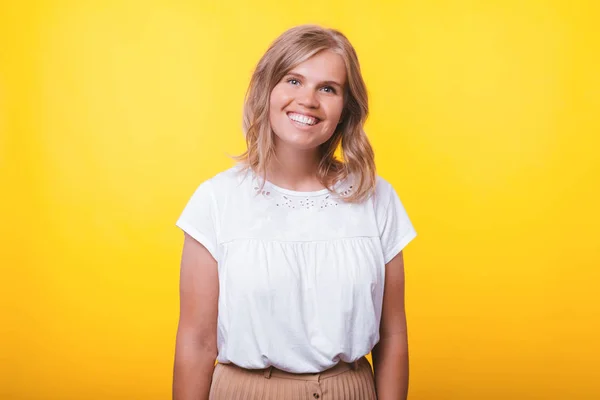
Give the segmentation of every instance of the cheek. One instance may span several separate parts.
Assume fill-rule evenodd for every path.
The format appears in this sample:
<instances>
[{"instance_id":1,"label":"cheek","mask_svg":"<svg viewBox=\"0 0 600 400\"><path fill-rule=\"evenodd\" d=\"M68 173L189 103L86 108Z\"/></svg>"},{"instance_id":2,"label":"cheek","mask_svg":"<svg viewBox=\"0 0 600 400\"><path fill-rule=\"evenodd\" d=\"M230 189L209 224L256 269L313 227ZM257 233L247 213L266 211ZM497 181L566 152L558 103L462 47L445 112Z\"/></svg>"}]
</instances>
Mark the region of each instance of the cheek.
<instances>
[{"instance_id":1,"label":"cheek","mask_svg":"<svg viewBox=\"0 0 600 400\"><path fill-rule=\"evenodd\" d=\"M289 100L289 96L283 88L276 86L271 93L270 99L270 103L271 111L279 111Z\"/></svg>"},{"instance_id":2,"label":"cheek","mask_svg":"<svg viewBox=\"0 0 600 400\"><path fill-rule=\"evenodd\" d=\"M287 104L287 97L284 90L277 86L271 92L269 104L269 110L268 117L273 131L277 133L279 131L279 127L283 122L283 116L281 112Z\"/></svg>"},{"instance_id":3,"label":"cheek","mask_svg":"<svg viewBox=\"0 0 600 400\"><path fill-rule=\"evenodd\" d=\"M275 89L271 92L270 97L270 106L272 106L277 102L278 94L276 89Z\"/></svg>"},{"instance_id":4,"label":"cheek","mask_svg":"<svg viewBox=\"0 0 600 400\"><path fill-rule=\"evenodd\" d=\"M329 116L332 120L338 121L341 117L343 110L343 104L344 106L343 100L341 101L336 101L330 104L328 108L328 112Z\"/></svg>"}]
</instances>

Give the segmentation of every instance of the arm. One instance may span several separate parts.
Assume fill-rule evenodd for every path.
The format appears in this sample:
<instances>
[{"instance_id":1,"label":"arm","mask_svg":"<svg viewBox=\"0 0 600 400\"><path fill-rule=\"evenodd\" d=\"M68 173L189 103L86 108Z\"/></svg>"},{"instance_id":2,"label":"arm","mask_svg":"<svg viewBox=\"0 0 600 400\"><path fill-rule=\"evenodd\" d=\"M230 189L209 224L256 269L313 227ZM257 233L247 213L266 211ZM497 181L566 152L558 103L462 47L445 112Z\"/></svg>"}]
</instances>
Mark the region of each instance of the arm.
<instances>
[{"instance_id":1,"label":"arm","mask_svg":"<svg viewBox=\"0 0 600 400\"><path fill-rule=\"evenodd\" d=\"M173 380L173 400L204 400L208 398L217 352L216 336L217 332L217 317L219 289L217 263L206 248L186 233L184 239L181 263L180 282L180 315L176 341Z\"/></svg>"},{"instance_id":2,"label":"arm","mask_svg":"<svg viewBox=\"0 0 600 400\"><path fill-rule=\"evenodd\" d=\"M409 371L407 331L404 298L405 287L403 254L401 252L386 265L382 316L380 326L380 340L372 352L377 396L378 400L407 400Z\"/></svg>"}]
</instances>

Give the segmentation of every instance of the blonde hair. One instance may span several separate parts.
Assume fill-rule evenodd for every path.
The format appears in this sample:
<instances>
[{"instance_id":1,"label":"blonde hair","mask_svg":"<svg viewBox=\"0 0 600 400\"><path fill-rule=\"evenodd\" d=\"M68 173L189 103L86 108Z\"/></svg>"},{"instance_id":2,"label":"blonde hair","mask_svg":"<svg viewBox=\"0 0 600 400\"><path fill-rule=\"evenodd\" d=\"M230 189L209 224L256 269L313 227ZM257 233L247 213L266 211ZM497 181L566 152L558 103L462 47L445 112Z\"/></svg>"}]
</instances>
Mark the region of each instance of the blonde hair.
<instances>
[{"instance_id":1,"label":"blonde hair","mask_svg":"<svg viewBox=\"0 0 600 400\"><path fill-rule=\"evenodd\" d=\"M337 30L324 28L316 25L300 25L287 30L274 41L260 60L252 76L246 95L243 113L243 127L246 139L247 149L243 154L234 158L240 161L245 170L249 168L263 177L263 186L266 179L267 167L270 161L275 158L275 152L272 128L269 119L270 96L273 89L289 71L319 52L325 50L330 50L340 55L344 60L347 72L347 80L344 98L344 108L340 122L331 138L320 146L321 158L316 176L322 184L331 191L336 183L352 176L352 189L349 195L337 194L347 202L361 202L373 193L376 185L376 172L373 149L363 129L368 113L368 99L366 87L361 74L358 58L353 47L345 36ZM341 143L342 161L336 158L335 153Z\"/></svg>"}]
</instances>

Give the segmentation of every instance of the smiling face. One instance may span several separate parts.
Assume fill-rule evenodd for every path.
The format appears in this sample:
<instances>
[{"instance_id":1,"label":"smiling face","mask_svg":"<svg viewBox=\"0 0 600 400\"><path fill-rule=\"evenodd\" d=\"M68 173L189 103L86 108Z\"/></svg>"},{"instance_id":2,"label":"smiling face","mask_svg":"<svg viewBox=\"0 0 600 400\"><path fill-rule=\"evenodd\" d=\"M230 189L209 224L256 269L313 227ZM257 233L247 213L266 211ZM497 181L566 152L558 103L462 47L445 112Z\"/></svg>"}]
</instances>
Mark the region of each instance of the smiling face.
<instances>
[{"instance_id":1,"label":"smiling face","mask_svg":"<svg viewBox=\"0 0 600 400\"><path fill-rule=\"evenodd\" d=\"M315 149L326 141L333 135L342 115L344 103L344 89L347 77L345 63L341 56L329 50L325 50L318 53L289 71L274 88L271 93L269 116L271 125L275 134L274 139L276 149L283 146L299 150L308 150Z\"/></svg>"}]
</instances>

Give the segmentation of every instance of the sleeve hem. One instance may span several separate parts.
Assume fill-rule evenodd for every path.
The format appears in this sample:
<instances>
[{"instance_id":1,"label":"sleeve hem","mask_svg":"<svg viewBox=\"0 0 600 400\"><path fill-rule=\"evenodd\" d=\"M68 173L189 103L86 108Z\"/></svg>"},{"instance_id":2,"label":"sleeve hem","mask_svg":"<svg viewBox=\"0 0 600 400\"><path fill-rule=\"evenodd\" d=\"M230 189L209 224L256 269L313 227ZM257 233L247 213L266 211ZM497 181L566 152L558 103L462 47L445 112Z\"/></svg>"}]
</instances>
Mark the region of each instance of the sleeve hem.
<instances>
[{"instance_id":1,"label":"sleeve hem","mask_svg":"<svg viewBox=\"0 0 600 400\"><path fill-rule=\"evenodd\" d=\"M407 246L417 235L415 230L411 229L410 231L403 236L401 240L397 242L395 246L390 249L385 255L384 259L384 263L387 264Z\"/></svg>"},{"instance_id":2,"label":"sleeve hem","mask_svg":"<svg viewBox=\"0 0 600 400\"><path fill-rule=\"evenodd\" d=\"M177 226L205 247L216 261L218 262L217 254L216 249L211 240L204 234L195 229L195 228L186 222L180 220L176 222L176 226Z\"/></svg>"}]
</instances>

